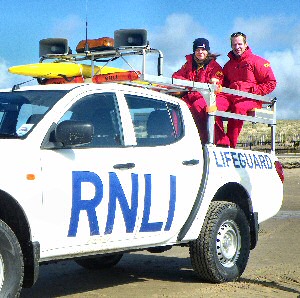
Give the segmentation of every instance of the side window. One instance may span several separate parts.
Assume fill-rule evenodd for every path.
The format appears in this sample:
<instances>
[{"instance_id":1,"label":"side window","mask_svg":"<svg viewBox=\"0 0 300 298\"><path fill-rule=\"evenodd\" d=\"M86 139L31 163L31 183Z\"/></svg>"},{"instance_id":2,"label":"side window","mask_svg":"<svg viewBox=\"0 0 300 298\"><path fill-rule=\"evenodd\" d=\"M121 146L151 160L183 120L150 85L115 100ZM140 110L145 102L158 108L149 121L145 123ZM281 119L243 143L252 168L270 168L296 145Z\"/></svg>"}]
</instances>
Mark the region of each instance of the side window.
<instances>
[{"instance_id":1,"label":"side window","mask_svg":"<svg viewBox=\"0 0 300 298\"><path fill-rule=\"evenodd\" d=\"M21 136L31 130L31 128L41 120L47 111L48 107L40 105L28 104L23 104L20 109L17 122L16 129L18 135Z\"/></svg>"},{"instance_id":2,"label":"side window","mask_svg":"<svg viewBox=\"0 0 300 298\"><path fill-rule=\"evenodd\" d=\"M179 106L162 101L133 95L125 95L134 125L135 133L138 146L153 146L170 144L175 142L183 136L182 126L183 128Z\"/></svg>"},{"instance_id":3,"label":"side window","mask_svg":"<svg viewBox=\"0 0 300 298\"><path fill-rule=\"evenodd\" d=\"M88 122L92 124L94 128L94 133L92 142L88 144L81 145L80 148L103 147L121 147L121 141L118 117L115 98L115 94L111 93L102 93L96 94L88 95L75 103L64 115L60 121L70 120L74 120L79 121Z\"/></svg>"}]
</instances>

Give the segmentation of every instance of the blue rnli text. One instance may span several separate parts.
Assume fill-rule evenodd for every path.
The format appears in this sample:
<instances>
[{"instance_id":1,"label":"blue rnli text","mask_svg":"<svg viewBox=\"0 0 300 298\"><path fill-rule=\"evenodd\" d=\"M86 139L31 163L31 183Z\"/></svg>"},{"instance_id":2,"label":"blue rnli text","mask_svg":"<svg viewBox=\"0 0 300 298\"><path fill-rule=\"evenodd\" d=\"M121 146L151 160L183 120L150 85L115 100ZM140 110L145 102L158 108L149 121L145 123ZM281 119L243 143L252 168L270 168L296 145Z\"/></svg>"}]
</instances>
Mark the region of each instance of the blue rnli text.
<instances>
[{"instance_id":1,"label":"blue rnli text","mask_svg":"<svg viewBox=\"0 0 300 298\"><path fill-rule=\"evenodd\" d=\"M152 201L151 192L152 189L151 174L144 174L145 184L145 193L143 201L143 206L139 206L138 194L139 192L138 174L131 174L131 198L126 197L120 181L116 173L112 172L109 175L109 195L108 210L106 222L106 226L102 230L104 235L112 233L114 227L116 210L117 206L117 200L121 209L125 224L126 233L133 233L135 229L137 219L138 209L143 207L143 216L139 232L146 232L167 231L171 228L175 212L176 196L176 177L171 175L170 178L170 189L169 208L166 214L166 222L149 222ZM80 214L83 210L87 214L90 230L90 235L100 235L101 233L98 221L96 210L101 203L103 198L103 184L100 178L96 173L87 171L73 171L72 176L72 208L69 228L68 237L75 237L80 223ZM87 182L92 184L95 188L95 194L93 198L89 200L83 199L81 190L82 184Z\"/></svg>"}]
</instances>

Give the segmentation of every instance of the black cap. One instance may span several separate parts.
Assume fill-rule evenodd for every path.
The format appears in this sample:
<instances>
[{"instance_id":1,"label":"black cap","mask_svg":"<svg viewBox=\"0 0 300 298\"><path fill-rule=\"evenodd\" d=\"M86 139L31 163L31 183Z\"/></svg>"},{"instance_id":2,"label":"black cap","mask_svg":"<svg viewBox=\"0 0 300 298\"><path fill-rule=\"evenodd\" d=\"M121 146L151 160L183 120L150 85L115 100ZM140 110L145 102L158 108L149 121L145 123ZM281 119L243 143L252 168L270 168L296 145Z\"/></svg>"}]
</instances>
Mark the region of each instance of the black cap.
<instances>
[{"instance_id":1,"label":"black cap","mask_svg":"<svg viewBox=\"0 0 300 298\"><path fill-rule=\"evenodd\" d=\"M202 48L208 51L210 51L209 41L207 39L203 38L198 38L194 40L193 45L193 52L195 52L197 48Z\"/></svg>"}]
</instances>

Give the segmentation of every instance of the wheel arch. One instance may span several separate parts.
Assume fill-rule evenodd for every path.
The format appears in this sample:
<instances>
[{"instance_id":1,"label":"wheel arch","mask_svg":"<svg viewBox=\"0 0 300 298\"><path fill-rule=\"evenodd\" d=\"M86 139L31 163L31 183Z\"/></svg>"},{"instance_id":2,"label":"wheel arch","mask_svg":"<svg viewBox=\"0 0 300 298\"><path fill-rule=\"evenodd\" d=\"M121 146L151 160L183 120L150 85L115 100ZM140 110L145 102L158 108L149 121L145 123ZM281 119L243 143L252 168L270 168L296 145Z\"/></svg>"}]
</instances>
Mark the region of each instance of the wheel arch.
<instances>
[{"instance_id":1,"label":"wheel arch","mask_svg":"<svg viewBox=\"0 0 300 298\"><path fill-rule=\"evenodd\" d=\"M28 221L23 210L16 200L11 196L7 193L1 190L0 191L0 219L6 223L13 231L17 237L22 247L22 243L29 241L31 237L30 232Z\"/></svg>"},{"instance_id":2,"label":"wheel arch","mask_svg":"<svg viewBox=\"0 0 300 298\"><path fill-rule=\"evenodd\" d=\"M251 198L248 192L243 186L239 184L234 182L230 182L222 186L216 193L212 201L226 201L234 203L238 205L242 209L246 216L248 220L250 228L250 234L251 244L249 248L254 249L257 243L258 239L258 228L259 230L258 222L258 218L257 213L253 212L253 208Z\"/></svg>"},{"instance_id":3,"label":"wheel arch","mask_svg":"<svg viewBox=\"0 0 300 298\"><path fill-rule=\"evenodd\" d=\"M22 250L24 262L24 274L23 287L30 287L34 284L37 279L38 273L38 264L40 253L39 246L39 242L32 242L31 237L31 232L29 223L25 213L23 209L20 205L11 195L7 193L0 189L0 219L6 223L12 230L16 236L18 240Z\"/></svg>"}]
</instances>

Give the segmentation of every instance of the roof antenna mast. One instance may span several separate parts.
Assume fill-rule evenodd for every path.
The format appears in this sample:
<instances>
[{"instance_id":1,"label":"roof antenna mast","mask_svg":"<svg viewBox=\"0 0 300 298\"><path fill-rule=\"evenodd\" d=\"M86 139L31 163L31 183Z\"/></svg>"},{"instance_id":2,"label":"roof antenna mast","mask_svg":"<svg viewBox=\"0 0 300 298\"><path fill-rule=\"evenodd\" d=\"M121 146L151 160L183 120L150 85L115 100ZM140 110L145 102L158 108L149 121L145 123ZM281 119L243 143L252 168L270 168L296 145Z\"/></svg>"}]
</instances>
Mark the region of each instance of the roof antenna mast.
<instances>
[{"instance_id":1,"label":"roof antenna mast","mask_svg":"<svg viewBox=\"0 0 300 298\"><path fill-rule=\"evenodd\" d=\"M88 41L88 15L87 17L88 13L88 0L86 0L86 16L85 29L86 33L85 31L86 36L85 51L86 52L90 51L89 50Z\"/></svg>"}]
</instances>

